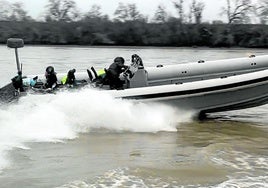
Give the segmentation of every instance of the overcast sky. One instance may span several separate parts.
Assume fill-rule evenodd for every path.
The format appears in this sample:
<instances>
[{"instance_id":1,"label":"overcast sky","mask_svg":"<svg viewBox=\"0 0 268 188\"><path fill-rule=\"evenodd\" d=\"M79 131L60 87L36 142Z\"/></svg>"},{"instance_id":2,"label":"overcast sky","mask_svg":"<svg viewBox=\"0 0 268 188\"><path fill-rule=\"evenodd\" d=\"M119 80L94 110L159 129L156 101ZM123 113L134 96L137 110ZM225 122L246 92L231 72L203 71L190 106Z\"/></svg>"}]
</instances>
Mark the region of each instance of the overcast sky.
<instances>
[{"instance_id":1,"label":"overcast sky","mask_svg":"<svg viewBox=\"0 0 268 188\"><path fill-rule=\"evenodd\" d=\"M137 5L138 9L142 14L150 16L150 19L154 14L159 4L164 5L171 14L176 15L176 12L173 6L173 2L177 0L75 0L80 11L83 12L87 12L94 3L102 7L102 12L112 17L115 10L118 6L118 2L129 3L134 3ZM226 20L225 16L220 16L221 8L226 5L226 0L199 0L205 3L205 8L203 14L203 21L221 20L225 21ZM48 0L5 0L12 3L17 2L24 2L25 8L29 13L29 15L36 19L41 16L42 12L44 12L44 6L47 4ZM188 4L192 0L185 0L185 12L188 12L189 8Z\"/></svg>"}]
</instances>

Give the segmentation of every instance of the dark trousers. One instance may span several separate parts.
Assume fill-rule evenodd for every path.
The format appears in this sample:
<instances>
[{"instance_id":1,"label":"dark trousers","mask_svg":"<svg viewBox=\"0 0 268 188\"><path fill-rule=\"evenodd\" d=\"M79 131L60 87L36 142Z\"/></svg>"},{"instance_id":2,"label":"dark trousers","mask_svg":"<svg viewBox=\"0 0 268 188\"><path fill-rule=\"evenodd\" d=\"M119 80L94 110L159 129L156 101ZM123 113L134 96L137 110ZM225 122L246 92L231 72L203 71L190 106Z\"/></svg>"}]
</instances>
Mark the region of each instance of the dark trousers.
<instances>
[{"instance_id":1,"label":"dark trousers","mask_svg":"<svg viewBox=\"0 0 268 188\"><path fill-rule=\"evenodd\" d=\"M109 71L106 72L105 83L106 81L109 85L111 90L112 89L122 89L124 81L120 80L118 75L114 75Z\"/></svg>"}]
</instances>

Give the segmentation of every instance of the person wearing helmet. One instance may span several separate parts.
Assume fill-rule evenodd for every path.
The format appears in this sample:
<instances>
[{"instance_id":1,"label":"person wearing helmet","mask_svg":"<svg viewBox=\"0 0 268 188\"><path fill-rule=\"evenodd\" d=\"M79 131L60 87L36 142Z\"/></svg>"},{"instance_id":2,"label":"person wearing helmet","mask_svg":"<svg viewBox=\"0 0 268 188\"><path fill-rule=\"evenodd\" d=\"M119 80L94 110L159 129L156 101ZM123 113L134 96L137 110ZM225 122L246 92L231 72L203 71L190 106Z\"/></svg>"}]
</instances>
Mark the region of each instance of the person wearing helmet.
<instances>
[{"instance_id":1,"label":"person wearing helmet","mask_svg":"<svg viewBox=\"0 0 268 188\"><path fill-rule=\"evenodd\" d=\"M71 71L70 69L67 75L66 84L74 86L72 85L75 85L75 81L76 81L75 75L76 69L72 69Z\"/></svg>"},{"instance_id":2,"label":"person wearing helmet","mask_svg":"<svg viewBox=\"0 0 268 188\"><path fill-rule=\"evenodd\" d=\"M76 84L76 80L74 72L75 74L76 70L77 69L71 69L73 70L69 70L67 74L68 75L66 75L61 79L61 83L63 84L67 84L69 86L74 86Z\"/></svg>"},{"instance_id":3,"label":"person wearing helmet","mask_svg":"<svg viewBox=\"0 0 268 188\"><path fill-rule=\"evenodd\" d=\"M52 89L56 87L57 85L57 78L55 70L54 72L54 67L50 66L49 65L46 69L45 75L46 79L45 87L47 88L51 88Z\"/></svg>"},{"instance_id":4,"label":"person wearing helmet","mask_svg":"<svg viewBox=\"0 0 268 188\"><path fill-rule=\"evenodd\" d=\"M119 89L123 87L123 81L119 79L120 74L124 72L128 67L129 66L124 65L124 63L125 61L123 57L116 57L114 60L114 61L109 67L107 70L107 77L109 81L110 88L113 89Z\"/></svg>"}]
</instances>

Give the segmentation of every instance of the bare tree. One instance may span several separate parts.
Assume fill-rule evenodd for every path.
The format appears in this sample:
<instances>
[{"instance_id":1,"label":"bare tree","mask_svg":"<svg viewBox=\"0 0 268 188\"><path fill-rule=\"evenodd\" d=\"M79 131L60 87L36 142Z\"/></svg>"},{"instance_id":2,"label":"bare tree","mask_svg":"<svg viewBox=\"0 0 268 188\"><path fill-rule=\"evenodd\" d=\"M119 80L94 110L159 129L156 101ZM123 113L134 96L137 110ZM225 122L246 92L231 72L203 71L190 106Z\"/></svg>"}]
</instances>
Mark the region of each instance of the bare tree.
<instances>
[{"instance_id":1,"label":"bare tree","mask_svg":"<svg viewBox=\"0 0 268 188\"><path fill-rule=\"evenodd\" d=\"M68 22L69 21L73 21L77 18L79 17L79 12L78 12L76 4L74 0L49 0L49 2L47 6L47 10L46 21L64 21Z\"/></svg>"},{"instance_id":2,"label":"bare tree","mask_svg":"<svg viewBox=\"0 0 268 188\"><path fill-rule=\"evenodd\" d=\"M101 11L101 6L95 4L94 6L93 4L89 11L85 14L83 19L86 20L96 20L94 21L98 22L102 20L108 20L109 18L109 16L108 15L104 15Z\"/></svg>"},{"instance_id":3,"label":"bare tree","mask_svg":"<svg viewBox=\"0 0 268 188\"><path fill-rule=\"evenodd\" d=\"M179 18L181 22L182 23L183 23L185 18L183 5L184 1L183 0L179 0L179 2L173 2L174 6L176 9L179 16Z\"/></svg>"},{"instance_id":4,"label":"bare tree","mask_svg":"<svg viewBox=\"0 0 268 188\"><path fill-rule=\"evenodd\" d=\"M12 5L12 12L10 18L10 20L17 21L23 21L32 20L32 18L31 17L27 15L27 11L25 10L24 9L24 5L22 3L18 2L13 4Z\"/></svg>"},{"instance_id":5,"label":"bare tree","mask_svg":"<svg viewBox=\"0 0 268 188\"><path fill-rule=\"evenodd\" d=\"M253 11L253 6L251 0L226 0L227 4L227 7L224 7L223 10L223 14L226 14L228 20L228 24L237 23L248 23L250 22L250 18L249 14Z\"/></svg>"},{"instance_id":6,"label":"bare tree","mask_svg":"<svg viewBox=\"0 0 268 188\"><path fill-rule=\"evenodd\" d=\"M89 11L86 15L87 18L94 18L92 19L97 18L101 18L102 17L101 8L99 5L92 5L91 9Z\"/></svg>"},{"instance_id":7,"label":"bare tree","mask_svg":"<svg viewBox=\"0 0 268 188\"><path fill-rule=\"evenodd\" d=\"M114 11L115 19L115 20L123 22L128 21L143 20L144 18L144 17L138 10L136 4L130 4L124 5L123 3L119 3L119 4L115 12Z\"/></svg>"},{"instance_id":8,"label":"bare tree","mask_svg":"<svg viewBox=\"0 0 268 188\"><path fill-rule=\"evenodd\" d=\"M191 22L192 17L191 19L192 15L193 15L196 24L200 24L202 20L202 14L205 7L205 4L202 2L196 2L196 0L193 0L191 5L190 8L190 16L191 14L190 20Z\"/></svg>"},{"instance_id":9,"label":"bare tree","mask_svg":"<svg viewBox=\"0 0 268 188\"><path fill-rule=\"evenodd\" d=\"M117 8L114 13L115 17L116 17L115 19L119 21L123 21L121 22L127 21L129 13L128 14L128 10L127 6L120 2Z\"/></svg>"},{"instance_id":10,"label":"bare tree","mask_svg":"<svg viewBox=\"0 0 268 188\"><path fill-rule=\"evenodd\" d=\"M260 23L263 24L267 24L268 20L268 0L259 0L258 5L260 6L255 7L255 13L260 20Z\"/></svg>"},{"instance_id":11,"label":"bare tree","mask_svg":"<svg viewBox=\"0 0 268 188\"><path fill-rule=\"evenodd\" d=\"M142 18L142 16L140 12L138 10L136 4L128 4L128 11L130 20L138 20Z\"/></svg>"},{"instance_id":12,"label":"bare tree","mask_svg":"<svg viewBox=\"0 0 268 188\"><path fill-rule=\"evenodd\" d=\"M163 5L159 5L154 15L154 16L153 20L158 23L165 23L168 19L168 14L165 7Z\"/></svg>"},{"instance_id":13,"label":"bare tree","mask_svg":"<svg viewBox=\"0 0 268 188\"><path fill-rule=\"evenodd\" d=\"M1 6L0 13L0 20L11 21L23 21L32 20L32 18L31 17L26 14L28 14L24 7L23 3L17 2L12 4L6 1L2 0L0 2L0 8Z\"/></svg>"},{"instance_id":14,"label":"bare tree","mask_svg":"<svg viewBox=\"0 0 268 188\"><path fill-rule=\"evenodd\" d=\"M0 20L6 20L10 17L10 13L12 8L11 9L11 4L8 2L4 0L1 0L0 3L0 8L1 6L0 13Z\"/></svg>"}]
</instances>

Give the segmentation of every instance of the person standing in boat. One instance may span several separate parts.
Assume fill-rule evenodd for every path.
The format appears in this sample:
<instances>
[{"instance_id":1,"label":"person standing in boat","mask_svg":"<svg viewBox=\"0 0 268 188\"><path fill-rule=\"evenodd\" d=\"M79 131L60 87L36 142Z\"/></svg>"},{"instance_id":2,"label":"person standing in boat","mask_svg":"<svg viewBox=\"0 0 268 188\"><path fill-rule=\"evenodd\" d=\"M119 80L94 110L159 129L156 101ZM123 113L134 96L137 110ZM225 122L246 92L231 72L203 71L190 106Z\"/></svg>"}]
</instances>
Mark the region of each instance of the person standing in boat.
<instances>
[{"instance_id":1,"label":"person standing in boat","mask_svg":"<svg viewBox=\"0 0 268 188\"><path fill-rule=\"evenodd\" d=\"M48 88L54 89L57 85L57 78L55 70L54 72L54 67L50 66L49 65L46 69L45 75L46 79L45 87Z\"/></svg>"},{"instance_id":2,"label":"person standing in boat","mask_svg":"<svg viewBox=\"0 0 268 188\"><path fill-rule=\"evenodd\" d=\"M22 72L20 71L18 71L18 75L11 79L13 86L15 89L16 90L20 92L23 92L24 90L23 85L23 81Z\"/></svg>"},{"instance_id":3,"label":"person standing in boat","mask_svg":"<svg viewBox=\"0 0 268 188\"><path fill-rule=\"evenodd\" d=\"M129 66L124 65L125 60L124 59L123 57L116 57L114 60L114 61L109 67L107 70L107 71L106 75L109 82L110 88L113 89L121 89L123 86L124 81L120 80L119 75L124 72L128 67Z\"/></svg>"}]
</instances>

